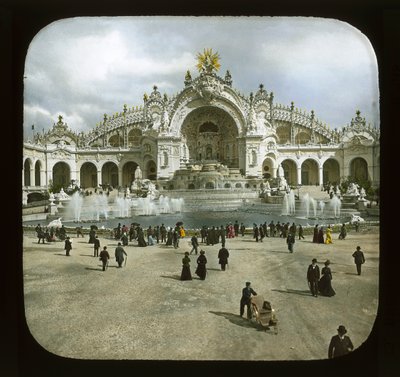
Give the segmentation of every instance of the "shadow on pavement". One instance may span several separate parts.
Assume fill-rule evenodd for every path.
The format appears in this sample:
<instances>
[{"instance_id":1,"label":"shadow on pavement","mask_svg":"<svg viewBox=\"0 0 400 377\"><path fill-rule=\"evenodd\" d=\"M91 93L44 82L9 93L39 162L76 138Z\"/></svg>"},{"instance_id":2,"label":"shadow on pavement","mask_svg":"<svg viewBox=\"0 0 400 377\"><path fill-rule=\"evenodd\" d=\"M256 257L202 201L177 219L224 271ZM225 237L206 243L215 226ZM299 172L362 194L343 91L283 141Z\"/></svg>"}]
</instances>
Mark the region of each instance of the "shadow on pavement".
<instances>
[{"instance_id":1,"label":"shadow on pavement","mask_svg":"<svg viewBox=\"0 0 400 377\"><path fill-rule=\"evenodd\" d=\"M94 258L94 257L91 253L90 255L88 254L79 254L79 256L86 256Z\"/></svg>"},{"instance_id":2,"label":"shadow on pavement","mask_svg":"<svg viewBox=\"0 0 400 377\"><path fill-rule=\"evenodd\" d=\"M167 278L175 280L181 280L180 277L180 275L162 275L159 277Z\"/></svg>"},{"instance_id":3,"label":"shadow on pavement","mask_svg":"<svg viewBox=\"0 0 400 377\"><path fill-rule=\"evenodd\" d=\"M271 289L271 291L274 291L282 293L287 293L296 294L300 295L314 297L310 294L312 293L308 290L300 290L288 289L284 290L276 289Z\"/></svg>"},{"instance_id":4,"label":"shadow on pavement","mask_svg":"<svg viewBox=\"0 0 400 377\"><path fill-rule=\"evenodd\" d=\"M102 271L102 267L99 268L85 267L85 270L101 271Z\"/></svg>"},{"instance_id":5,"label":"shadow on pavement","mask_svg":"<svg viewBox=\"0 0 400 377\"><path fill-rule=\"evenodd\" d=\"M239 315L227 312L226 312L209 311L209 313L224 317L226 319L230 322L238 326L249 328L254 328L258 330L262 329L258 326L260 325L251 321L246 318L242 317Z\"/></svg>"}]
</instances>

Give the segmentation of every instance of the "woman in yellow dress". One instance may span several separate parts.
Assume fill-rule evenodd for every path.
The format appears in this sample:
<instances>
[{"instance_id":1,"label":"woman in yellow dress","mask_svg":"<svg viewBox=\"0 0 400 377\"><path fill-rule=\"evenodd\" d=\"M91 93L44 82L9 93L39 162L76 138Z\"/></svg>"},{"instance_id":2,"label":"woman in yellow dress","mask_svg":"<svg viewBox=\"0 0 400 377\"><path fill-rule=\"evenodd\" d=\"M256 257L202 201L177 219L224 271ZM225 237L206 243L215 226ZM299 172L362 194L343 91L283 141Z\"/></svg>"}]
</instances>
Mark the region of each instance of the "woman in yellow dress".
<instances>
[{"instance_id":1,"label":"woman in yellow dress","mask_svg":"<svg viewBox=\"0 0 400 377\"><path fill-rule=\"evenodd\" d=\"M331 228L330 225L329 225L326 230L326 235L325 244L331 244L332 242Z\"/></svg>"}]
</instances>

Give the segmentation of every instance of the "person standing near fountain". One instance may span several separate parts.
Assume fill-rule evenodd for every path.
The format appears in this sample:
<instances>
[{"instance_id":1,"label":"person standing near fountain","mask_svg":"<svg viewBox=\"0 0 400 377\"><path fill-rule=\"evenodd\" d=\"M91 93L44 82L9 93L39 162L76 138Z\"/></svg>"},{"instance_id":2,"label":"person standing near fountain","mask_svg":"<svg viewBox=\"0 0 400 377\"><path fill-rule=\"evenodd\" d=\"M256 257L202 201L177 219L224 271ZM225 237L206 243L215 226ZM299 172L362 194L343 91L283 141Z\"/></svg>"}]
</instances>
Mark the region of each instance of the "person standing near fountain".
<instances>
[{"instance_id":1,"label":"person standing near fountain","mask_svg":"<svg viewBox=\"0 0 400 377\"><path fill-rule=\"evenodd\" d=\"M247 318L250 319L251 317L251 309L250 311L251 299L252 295L257 297L257 293L253 290L251 286L251 282L246 282L245 285L246 285L242 290L242 296L240 302L240 316L242 317L244 313L244 307L247 306Z\"/></svg>"},{"instance_id":2,"label":"person standing near fountain","mask_svg":"<svg viewBox=\"0 0 400 377\"><path fill-rule=\"evenodd\" d=\"M187 280L192 280L192 278L190 268L190 263L189 252L185 252L184 254L184 258L182 260L182 270L180 280L184 281Z\"/></svg>"},{"instance_id":3,"label":"person standing near fountain","mask_svg":"<svg viewBox=\"0 0 400 377\"><path fill-rule=\"evenodd\" d=\"M121 242L118 242L118 245L115 250L115 255L116 261L118 264L118 268L121 268L124 260L124 255L127 256L127 254L121 245Z\"/></svg>"},{"instance_id":4,"label":"person standing near fountain","mask_svg":"<svg viewBox=\"0 0 400 377\"><path fill-rule=\"evenodd\" d=\"M361 246L357 246L356 250L352 255L354 259L355 265L356 263L357 274L360 275L361 275L361 265L365 263L365 259L364 254L361 250Z\"/></svg>"},{"instance_id":5,"label":"person standing near fountain","mask_svg":"<svg viewBox=\"0 0 400 377\"><path fill-rule=\"evenodd\" d=\"M241 222L240 231L243 238L245 233L246 228L244 224L242 223Z\"/></svg>"},{"instance_id":6,"label":"person standing near fountain","mask_svg":"<svg viewBox=\"0 0 400 377\"><path fill-rule=\"evenodd\" d=\"M312 259L312 265L311 263L308 267L307 274L307 279L308 283L311 293L314 297L318 297L318 282L320 278L320 272L319 267L317 264L317 259L313 258L315 259Z\"/></svg>"},{"instance_id":7,"label":"person standing near fountain","mask_svg":"<svg viewBox=\"0 0 400 377\"><path fill-rule=\"evenodd\" d=\"M331 244L332 242L331 228L329 224L326 230L326 235L325 244Z\"/></svg>"},{"instance_id":8,"label":"person standing near fountain","mask_svg":"<svg viewBox=\"0 0 400 377\"><path fill-rule=\"evenodd\" d=\"M205 280L207 272L206 268L207 260L207 259L204 254L205 254L205 251L204 250L200 250L200 255L197 259L197 267L195 273L199 276L201 280Z\"/></svg>"}]
</instances>

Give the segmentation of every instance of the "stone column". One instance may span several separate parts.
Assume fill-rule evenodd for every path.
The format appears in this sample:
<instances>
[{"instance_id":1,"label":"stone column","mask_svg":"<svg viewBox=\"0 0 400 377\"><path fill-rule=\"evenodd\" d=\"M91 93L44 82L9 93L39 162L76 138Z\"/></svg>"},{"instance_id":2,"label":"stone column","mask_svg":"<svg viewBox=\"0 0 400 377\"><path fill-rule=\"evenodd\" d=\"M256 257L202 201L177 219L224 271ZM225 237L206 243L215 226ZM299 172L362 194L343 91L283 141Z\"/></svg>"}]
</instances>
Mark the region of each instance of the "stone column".
<instances>
[{"instance_id":1,"label":"stone column","mask_svg":"<svg viewBox=\"0 0 400 377\"><path fill-rule=\"evenodd\" d=\"M318 184L321 185L323 184L323 166L320 166L319 169L319 180Z\"/></svg>"},{"instance_id":2,"label":"stone column","mask_svg":"<svg viewBox=\"0 0 400 377\"><path fill-rule=\"evenodd\" d=\"M297 167L297 184L300 185L302 184L301 173L301 165L300 165L298 166Z\"/></svg>"},{"instance_id":3,"label":"stone column","mask_svg":"<svg viewBox=\"0 0 400 377\"><path fill-rule=\"evenodd\" d=\"M30 167L30 186L35 186L35 171L34 166L32 167Z\"/></svg>"},{"instance_id":4,"label":"stone column","mask_svg":"<svg viewBox=\"0 0 400 377\"><path fill-rule=\"evenodd\" d=\"M101 170L97 170L97 185L100 186L102 185L102 177Z\"/></svg>"},{"instance_id":5,"label":"stone column","mask_svg":"<svg viewBox=\"0 0 400 377\"><path fill-rule=\"evenodd\" d=\"M122 186L122 168L120 167L118 167L118 186Z\"/></svg>"}]
</instances>

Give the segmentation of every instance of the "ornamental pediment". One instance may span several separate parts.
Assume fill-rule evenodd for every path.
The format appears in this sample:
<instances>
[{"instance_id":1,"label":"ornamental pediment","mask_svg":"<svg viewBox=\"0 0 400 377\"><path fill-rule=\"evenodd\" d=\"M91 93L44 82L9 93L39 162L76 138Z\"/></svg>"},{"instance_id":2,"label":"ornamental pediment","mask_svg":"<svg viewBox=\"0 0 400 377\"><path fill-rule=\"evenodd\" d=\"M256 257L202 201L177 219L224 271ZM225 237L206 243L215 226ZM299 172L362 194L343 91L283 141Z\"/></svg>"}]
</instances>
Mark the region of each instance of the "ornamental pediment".
<instances>
[{"instance_id":1,"label":"ornamental pediment","mask_svg":"<svg viewBox=\"0 0 400 377\"><path fill-rule=\"evenodd\" d=\"M63 149L58 149L51 153L51 157L55 159L70 159L71 157L71 153Z\"/></svg>"}]
</instances>

